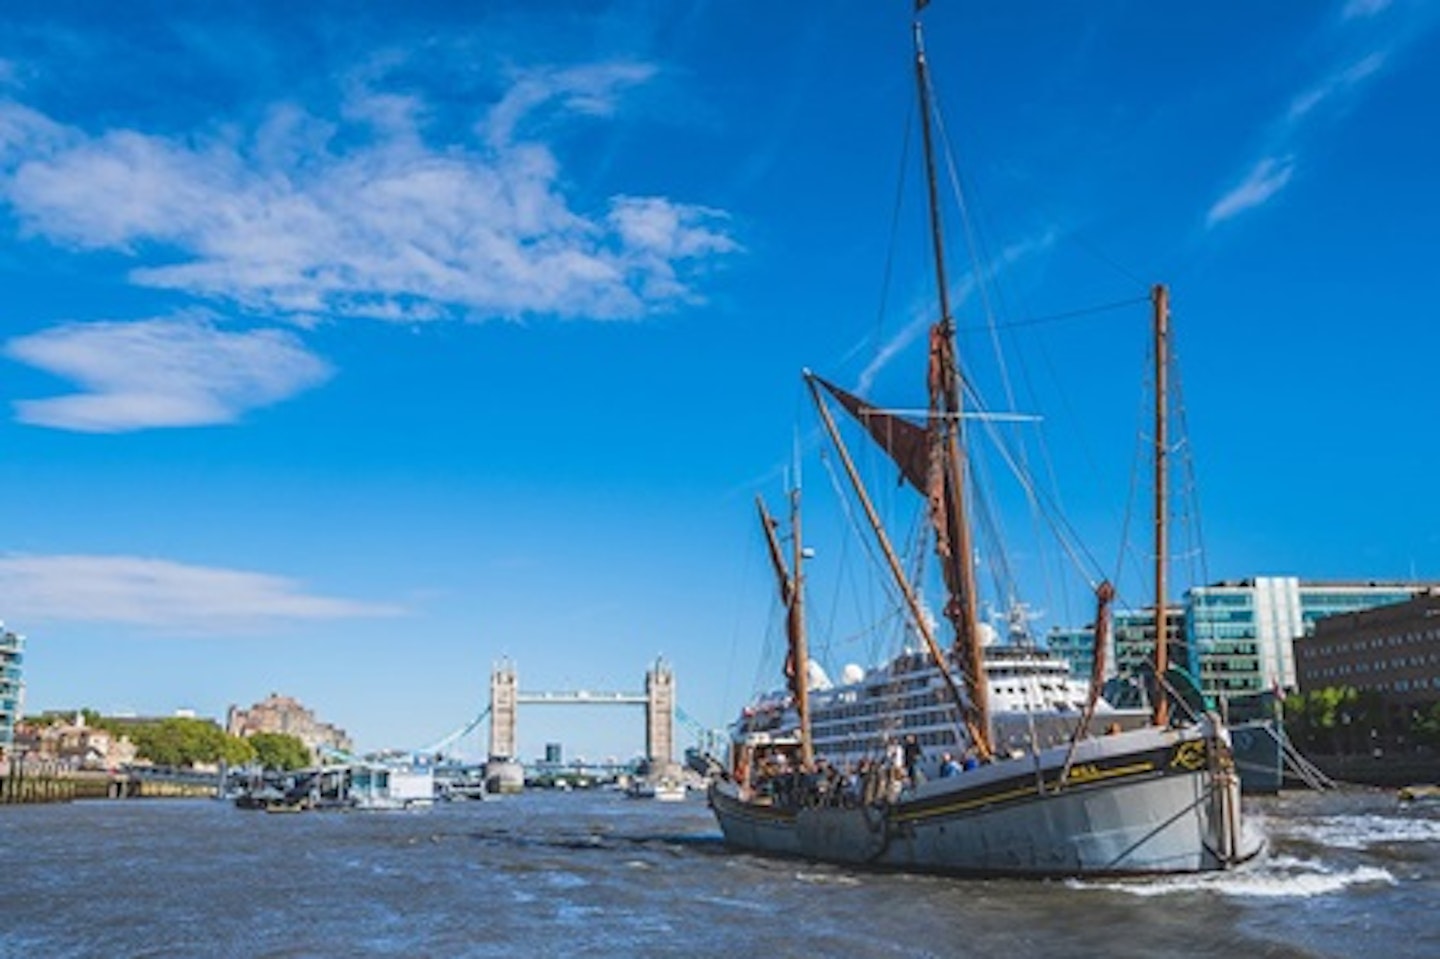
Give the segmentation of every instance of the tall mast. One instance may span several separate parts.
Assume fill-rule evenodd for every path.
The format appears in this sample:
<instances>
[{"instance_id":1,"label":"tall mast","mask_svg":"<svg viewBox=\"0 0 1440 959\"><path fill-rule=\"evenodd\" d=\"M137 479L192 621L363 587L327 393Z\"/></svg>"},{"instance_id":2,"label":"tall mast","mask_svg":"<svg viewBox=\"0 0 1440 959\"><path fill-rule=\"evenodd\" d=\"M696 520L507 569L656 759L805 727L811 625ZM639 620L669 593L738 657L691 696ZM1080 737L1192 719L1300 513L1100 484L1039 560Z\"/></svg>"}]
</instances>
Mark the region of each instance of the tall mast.
<instances>
[{"instance_id":1,"label":"tall mast","mask_svg":"<svg viewBox=\"0 0 1440 959\"><path fill-rule=\"evenodd\" d=\"M979 751L987 756L991 753L987 684L979 628L972 545L965 495L966 459L960 440L962 396L954 345L955 326L950 309L930 109L928 70L924 51L921 25L917 19L913 26L916 77L923 141L931 229L940 316L931 328L929 371L929 429L933 444L928 497L937 550L949 595L944 614L955 632L955 651L963 669L974 722L980 733Z\"/></svg>"},{"instance_id":2,"label":"tall mast","mask_svg":"<svg viewBox=\"0 0 1440 959\"><path fill-rule=\"evenodd\" d=\"M794 654L794 683L801 734L801 769L806 772L814 771L814 759L809 696L809 669L808 638L805 626L804 607L803 545L800 503L801 491L798 481L791 493L791 524L793 573L791 579L790 627Z\"/></svg>"},{"instance_id":3,"label":"tall mast","mask_svg":"<svg viewBox=\"0 0 1440 959\"><path fill-rule=\"evenodd\" d=\"M1155 539L1155 648L1154 665L1157 681L1153 719L1154 725L1162 727L1168 725L1168 698L1165 691L1164 678L1168 665L1167 575L1168 569L1168 396L1169 334L1168 289L1162 284L1152 288L1155 367L1155 449L1154 453Z\"/></svg>"},{"instance_id":4,"label":"tall mast","mask_svg":"<svg viewBox=\"0 0 1440 959\"><path fill-rule=\"evenodd\" d=\"M787 608L787 631L788 649L786 673L795 700L798 719L802 769L808 772L814 769L813 741L811 736L808 676L808 648L803 609L803 544L800 525L800 492L798 485L790 494L794 573L788 571L776 529L777 523L768 513L762 500L757 496L756 502L782 599Z\"/></svg>"}]
</instances>

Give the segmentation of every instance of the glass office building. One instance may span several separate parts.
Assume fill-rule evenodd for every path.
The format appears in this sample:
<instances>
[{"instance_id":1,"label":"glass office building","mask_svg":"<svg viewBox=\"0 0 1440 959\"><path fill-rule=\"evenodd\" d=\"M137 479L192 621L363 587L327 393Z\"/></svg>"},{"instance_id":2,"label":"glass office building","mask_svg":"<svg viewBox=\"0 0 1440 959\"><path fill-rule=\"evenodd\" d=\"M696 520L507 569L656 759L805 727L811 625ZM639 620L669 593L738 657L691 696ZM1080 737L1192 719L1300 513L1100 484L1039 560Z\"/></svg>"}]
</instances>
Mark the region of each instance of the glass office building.
<instances>
[{"instance_id":1,"label":"glass office building","mask_svg":"<svg viewBox=\"0 0 1440 959\"><path fill-rule=\"evenodd\" d=\"M1304 582L1295 577L1260 577L1190 589L1186 598L1187 641L1198 667L1202 689L1209 696L1237 696L1274 688L1295 690L1297 683L1293 643L1297 638L1312 635L1316 621L1326 616L1404 602L1426 588L1426 584L1371 581L1337 582Z\"/></svg>"},{"instance_id":2,"label":"glass office building","mask_svg":"<svg viewBox=\"0 0 1440 959\"><path fill-rule=\"evenodd\" d=\"M1297 681L1293 641L1314 634L1315 623L1324 617L1408 601L1433 584L1382 581L1306 582L1294 577L1260 577L1191 588L1168 615L1170 663L1189 669L1209 698L1232 698L1274 689L1296 689ZM1116 611L1105 675L1131 675L1143 664L1152 661L1154 645L1153 609ZM1089 678L1094 656L1093 627L1073 629L1054 628L1046 637L1048 648L1069 661L1072 675Z\"/></svg>"}]
</instances>

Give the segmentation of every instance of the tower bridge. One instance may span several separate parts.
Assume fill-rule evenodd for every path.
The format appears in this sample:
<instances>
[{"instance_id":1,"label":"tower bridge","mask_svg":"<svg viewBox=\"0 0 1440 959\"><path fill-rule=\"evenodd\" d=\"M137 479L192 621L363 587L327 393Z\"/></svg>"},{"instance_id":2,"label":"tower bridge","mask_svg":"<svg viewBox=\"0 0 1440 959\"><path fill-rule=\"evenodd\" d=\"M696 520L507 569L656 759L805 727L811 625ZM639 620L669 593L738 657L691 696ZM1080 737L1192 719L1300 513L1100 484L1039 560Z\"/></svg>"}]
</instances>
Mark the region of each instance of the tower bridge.
<instances>
[{"instance_id":1,"label":"tower bridge","mask_svg":"<svg viewBox=\"0 0 1440 959\"><path fill-rule=\"evenodd\" d=\"M491 674L489 715L490 723L489 754L492 768L515 763L517 756L517 727L519 707L542 705L643 707L645 711L645 757L651 765L668 766L674 762L675 684L673 672L661 658L644 674L644 692L619 692L586 690L554 691L523 691L519 688L517 671L513 662L506 659L496 664Z\"/></svg>"}]
</instances>

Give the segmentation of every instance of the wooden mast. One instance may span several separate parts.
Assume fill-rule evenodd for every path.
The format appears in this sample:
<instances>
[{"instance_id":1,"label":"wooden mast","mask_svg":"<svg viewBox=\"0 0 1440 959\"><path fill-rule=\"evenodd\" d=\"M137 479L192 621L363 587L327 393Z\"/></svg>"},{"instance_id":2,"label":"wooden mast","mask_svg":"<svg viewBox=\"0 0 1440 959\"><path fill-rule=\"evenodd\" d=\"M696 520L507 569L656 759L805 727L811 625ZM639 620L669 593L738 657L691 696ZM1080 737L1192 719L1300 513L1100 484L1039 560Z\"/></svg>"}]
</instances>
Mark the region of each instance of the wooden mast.
<instances>
[{"instance_id":1,"label":"wooden mast","mask_svg":"<svg viewBox=\"0 0 1440 959\"><path fill-rule=\"evenodd\" d=\"M962 392L954 346L955 325L950 310L930 110L928 71L924 51L921 24L917 19L913 26L916 77L924 151L932 242L940 315L930 332L929 391L929 428L933 444L928 496L936 546L949 595L944 614L954 630L957 659L962 664L974 727L979 735L975 746L983 759L992 755L987 679L985 674L973 561L973 549L965 496L966 460L960 437L962 418Z\"/></svg>"},{"instance_id":2,"label":"wooden mast","mask_svg":"<svg viewBox=\"0 0 1440 959\"><path fill-rule=\"evenodd\" d=\"M808 668L809 659L803 607L803 546L800 524L800 491L798 487L791 491L791 527L794 544L793 554L794 570L793 576L787 568L776 528L778 524L768 513L761 498L757 496L756 502L773 566L778 580L781 597L787 608L787 638L788 642L787 675L791 690L795 697L799 728L801 768L808 773L814 769L814 755L810 719Z\"/></svg>"},{"instance_id":3,"label":"wooden mast","mask_svg":"<svg viewBox=\"0 0 1440 959\"><path fill-rule=\"evenodd\" d=\"M1154 667L1156 675L1156 698L1153 710L1153 724L1164 728L1169 722L1168 698L1165 685L1165 674L1168 667L1168 620L1167 597L1168 549L1168 364L1169 317L1168 312L1168 288L1162 284L1152 288L1155 366L1155 446L1154 450L1155 540L1155 644Z\"/></svg>"}]
</instances>

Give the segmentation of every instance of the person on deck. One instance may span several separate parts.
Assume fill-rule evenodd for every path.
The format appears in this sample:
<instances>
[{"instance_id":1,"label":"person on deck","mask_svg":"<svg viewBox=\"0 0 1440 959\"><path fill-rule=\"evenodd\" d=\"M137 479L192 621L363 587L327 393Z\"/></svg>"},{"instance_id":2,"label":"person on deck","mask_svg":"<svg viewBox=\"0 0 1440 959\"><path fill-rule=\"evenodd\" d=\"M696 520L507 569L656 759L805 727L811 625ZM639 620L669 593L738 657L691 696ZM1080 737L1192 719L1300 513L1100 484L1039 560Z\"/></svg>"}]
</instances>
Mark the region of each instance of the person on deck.
<instances>
[{"instance_id":1,"label":"person on deck","mask_svg":"<svg viewBox=\"0 0 1440 959\"><path fill-rule=\"evenodd\" d=\"M903 749L903 757L905 774L912 788L922 785L924 781L924 775L919 765L923 755L922 750L914 734L908 734L905 738Z\"/></svg>"}]
</instances>

